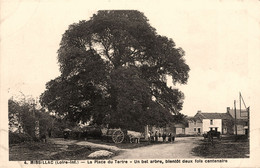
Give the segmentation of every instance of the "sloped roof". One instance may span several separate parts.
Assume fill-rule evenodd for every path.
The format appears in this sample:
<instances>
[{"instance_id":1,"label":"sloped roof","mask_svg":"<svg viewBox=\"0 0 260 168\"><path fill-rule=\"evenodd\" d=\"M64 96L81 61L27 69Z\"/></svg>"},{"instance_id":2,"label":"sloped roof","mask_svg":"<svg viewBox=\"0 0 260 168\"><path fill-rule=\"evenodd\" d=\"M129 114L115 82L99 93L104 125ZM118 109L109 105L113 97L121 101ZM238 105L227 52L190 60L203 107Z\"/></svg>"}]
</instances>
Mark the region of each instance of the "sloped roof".
<instances>
[{"instance_id":1,"label":"sloped roof","mask_svg":"<svg viewBox=\"0 0 260 168\"><path fill-rule=\"evenodd\" d=\"M187 118L186 116L187 120L195 120L195 117L188 116Z\"/></svg>"},{"instance_id":2,"label":"sloped roof","mask_svg":"<svg viewBox=\"0 0 260 168\"><path fill-rule=\"evenodd\" d=\"M233 119L231 115L227 113L209 113L199 112L201 113L196 113L198 114L194 115L202 119Z\"/></svg>"},{"instance_id":3,"label":"sloped roof","mask_svg":"<svg viewBox=\"0 0 260 168\"><path fill-rule=\"evenodd\" d=\"M185 118L189 121L197 122L195 121L200 121L201 123L201 118L197 117L189 117L191 116Z\"/></svg>"},{"instance_id":4,"label":"sloped roof","mask_svg":"<svg viewBox=\"0 0 260 168\"><path fill-rule=\"evenodd\" d=\"M187 124L179 123L175 124L174 123L174 127L179 128L185 128Z\"/></svg>"}]
</instances>

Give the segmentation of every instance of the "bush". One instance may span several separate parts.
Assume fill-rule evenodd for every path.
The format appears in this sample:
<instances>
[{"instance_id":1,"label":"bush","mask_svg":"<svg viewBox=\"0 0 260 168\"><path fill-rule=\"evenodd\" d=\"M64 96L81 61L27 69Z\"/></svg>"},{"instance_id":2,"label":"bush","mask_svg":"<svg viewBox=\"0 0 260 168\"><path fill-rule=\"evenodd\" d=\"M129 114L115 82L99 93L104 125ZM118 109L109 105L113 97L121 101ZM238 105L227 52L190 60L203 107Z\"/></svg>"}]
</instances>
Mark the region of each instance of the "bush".
<instances>
[{"instance_id":1,"label":"bush","mask_svg":"<svg viewBox=\"0 0 260 168\"><path fill-rule=\"evenodd\" d=\"M63 130L59 129L61 128L54 127L51 132L51 137L56 138L63 138Z\"/></svg>"},{"instance_id":2,"label":"bush","mask_svg":"<svg viewBox=\"0 0 260 168\"><path fill-rule=\"evenodd\" d=\"M83 131L81 135L82 138L91 138L100 139L102 135L102 132L100 128L96 127L89 126L84 128L83 127Z\"/></svg>"},{"instance_id":3,"label":"bush","mask_svg":"<svg viewBox=\"0 0 260 168\"><path fill-rule=\"evenodd\" d=\"M225 140L240 141L248 141L248 139L247 135L236 135L238 136L234 135L228 135L230 136L226 136L221 139Z\"/></svg>"},{"instance_id":4,"label":"bush","mask_svg":"<svg viewBox=\"0 0 260 168\"><path fill-rule=\"evenodd\" d=\"M23 142L28 141L32 141L33 139L30 135L23 133L18 134L20 133L14 133L10 131L9 132L9 144L14 144Z\"/></svg>"},{"instance_id":5,"label":"bush","mask_svg":"<svg viewBox=\"0 0 260 168\"><path fill-rule=\"evenodd\" d=\"M82 132L77 131L74 131L70 132L70 133L69 137L73 139L80 139L82 136L81 137L82 133Z\"/></svg>"}]
</instances>

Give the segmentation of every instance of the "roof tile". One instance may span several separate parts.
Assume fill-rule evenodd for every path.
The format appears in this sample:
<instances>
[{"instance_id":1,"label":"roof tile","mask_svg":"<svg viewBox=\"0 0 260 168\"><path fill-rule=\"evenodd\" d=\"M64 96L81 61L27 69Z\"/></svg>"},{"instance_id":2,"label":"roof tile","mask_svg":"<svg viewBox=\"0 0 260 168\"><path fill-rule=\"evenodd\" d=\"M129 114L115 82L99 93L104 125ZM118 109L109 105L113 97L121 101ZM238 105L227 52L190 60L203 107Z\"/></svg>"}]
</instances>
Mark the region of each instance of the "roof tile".
<instances>
[{"instance_id":1,"label":"roof tile","mask_svg":"<svg viewBox=\"0 0 260 168\"><path fill-rule=\"evenodd\" d=\"M199 117L202 119L232 119L232 116L230 114L226 113L206 113L202 112L197 114L201 116Z\"/></svg>"}]
</instances>

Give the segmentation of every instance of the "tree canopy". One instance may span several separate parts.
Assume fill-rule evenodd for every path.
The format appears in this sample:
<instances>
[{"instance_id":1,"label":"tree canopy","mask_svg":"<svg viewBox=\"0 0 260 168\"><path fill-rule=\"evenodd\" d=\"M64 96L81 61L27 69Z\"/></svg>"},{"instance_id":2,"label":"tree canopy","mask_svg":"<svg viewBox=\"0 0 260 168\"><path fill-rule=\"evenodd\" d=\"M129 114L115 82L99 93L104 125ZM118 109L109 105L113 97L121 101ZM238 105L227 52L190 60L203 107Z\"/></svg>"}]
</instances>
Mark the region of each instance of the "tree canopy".
<instances>
[{"instance_id":1,"label":"tree canopy","mask_svg":"<svg viewBox=\"0 0 260 168\"><path fill-rule=\"evenodd\" d=\"M182 107L184 96L182 92L175 88L168 87L166 78L171 77L174 84L178 83L182 84L186 84L188 79L189 66L185 63L184 52L181 48L176 48L174 41L164 36L158 35L155 30L149 23L147 18L141 12L134 10L99 11L95 14L87 21L84 20L70 25L63 35L58 52L58 60L60 67L61 75L55 79L50 81L46 85L46 90L41 96L40 101L43 106L75 122L84 122L91 121L97 124L109 124L110 127L117 127L138 130L142 129L145 124L161 126L167 124L171 119L173 114L178 114Z\"/></svg>"}]
</instances>

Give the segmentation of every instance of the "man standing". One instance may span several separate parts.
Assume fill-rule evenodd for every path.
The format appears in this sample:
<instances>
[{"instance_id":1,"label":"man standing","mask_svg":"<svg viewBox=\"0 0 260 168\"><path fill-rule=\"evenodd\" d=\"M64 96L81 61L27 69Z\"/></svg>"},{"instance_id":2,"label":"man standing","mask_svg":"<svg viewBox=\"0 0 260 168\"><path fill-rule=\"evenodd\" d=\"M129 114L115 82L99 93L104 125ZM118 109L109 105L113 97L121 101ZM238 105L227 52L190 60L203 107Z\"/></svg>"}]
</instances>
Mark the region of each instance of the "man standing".
<instances>
[{"instance_id":1,"label":"man standing","mask_svg":"<svg viewBox=\"0 0 260 168\"><path fill-rule=\"evenodd\" d=\"M151 132L151 142L155 141L154 140L154 134L155 133Z\"/></svg>"},{"instance_id":2,"label":"man standing","mask_svg":"<svg viewBox=\"0 0 260 168\"><path fill-rule=\"evenodd\" d=\"M168 141L171 142L172 142L172 133L169 133L168 137Z\"/></svg>"},{"instance_id":3,"label":"man standing","mask_svg":"<svg viewBox=\"0 0 260 168\"><path fill-rule=\"evenodd\" d=\"M162 136L163 140L164 143L166 140L166 136L167 136L165 132L164 132Z\"/></svg>"},{"instance_id":4,"label":"man standing","mask_svg":"<svg viewBox=\"0 0 260 168\"><path fill-rule=\"evenodd\" d=\"M158 132L156 130L155 135L155 141L158 142Z\"/></svg>"}]
</instances>

